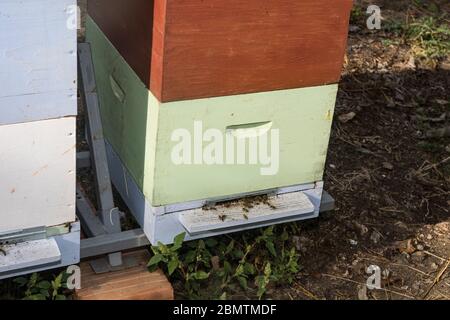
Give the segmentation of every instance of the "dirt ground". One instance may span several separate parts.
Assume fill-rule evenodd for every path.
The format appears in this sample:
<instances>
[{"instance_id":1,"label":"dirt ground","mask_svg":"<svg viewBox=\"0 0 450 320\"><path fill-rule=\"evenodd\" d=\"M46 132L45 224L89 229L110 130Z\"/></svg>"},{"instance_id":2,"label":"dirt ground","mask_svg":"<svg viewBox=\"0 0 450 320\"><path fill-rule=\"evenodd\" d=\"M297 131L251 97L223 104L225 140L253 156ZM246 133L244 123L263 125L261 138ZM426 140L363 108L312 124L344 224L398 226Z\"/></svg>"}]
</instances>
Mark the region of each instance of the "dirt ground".
<instances>
[{"instance_id":1,"label":"dirt ground","mask_svg":"<svg viewBox=\"0 0 450 320\"><path fill-rule=\"evenodd\" d=\"M448 138L425 140L427 130L419 120L424 112L431 120L432 114L446 114L445 124L449 125L450 67L448 58L432 66L415 59L411 46L404 44L386 45L385 39L393 40L393 35L380 31L369 31L361 25L352 25L349 40L347 58L339 93L325 177L325 187L336 199L337 207L335 211L303 225L299 245L303 253L301 261L303 268L297 279L297 283L285 294L295 299L450 299L449 259L450 255L450 220L449 207L450 147ZM408 14L424 14L408 8L410 1L370 1L381 6L383 18L404 20ZM385 290L366 290L367 268L371 265L379 266L383 276L382 286Z\"/></svg>"},{"instance_id":2,"label":"dirt ground","mask_svg":"<svg viewBox=\"0 0 450 320\"><path fill-rule=\"evenodd\" d=\"M450 140L446 137L432 137L433 129L449 126L450 59L427 60L418 58L413 46L404 41L401 35L383 29L371 31L365 28L365 16L352 19L347 55L338 97L325 177L325 188L336 198L336 211L322 215L318 220L300 223L301 232L294 237L301 255L300 263L303 267L292 286L269 289L267 298L284 299L450 299L450 216L449 212L450 160ZM355 1L364 8L373 3L381 7L384 25L388 20L402 22L410 18L430 15L426 8L413 6L411 0L375 1ZM378 266L382 273L382 290L367 290L366 283L368 276L366 269L372 265ZM448 1L434 1L441 12L449 11Z\"/></svg>"}]
</instances>

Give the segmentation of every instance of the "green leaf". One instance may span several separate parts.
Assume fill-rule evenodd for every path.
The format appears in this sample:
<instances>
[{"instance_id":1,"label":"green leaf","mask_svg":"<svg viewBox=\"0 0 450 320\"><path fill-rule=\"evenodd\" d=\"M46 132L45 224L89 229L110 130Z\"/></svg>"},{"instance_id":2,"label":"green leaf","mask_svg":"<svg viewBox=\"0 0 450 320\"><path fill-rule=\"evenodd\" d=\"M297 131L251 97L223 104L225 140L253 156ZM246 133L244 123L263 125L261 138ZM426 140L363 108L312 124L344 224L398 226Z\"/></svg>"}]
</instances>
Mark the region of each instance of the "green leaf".
<instances>
[{"instance_id":1,"label":"green leaf","mask_svg":"<svg viewBox=\"0 0 450 320\"><path fill-rule=\"evenodd\" d=\"M40 289L47 290L51 287L51 283L48 281L42 281L38 283L37 286Z\"/></svg>"},{"instance_id":2,"label":"green leaf","mask_svg":"<svg viewBox=\"0 0 450 320\"><path fill-rule=\"evenodd\" d=\"M187 264L189 264L195 261L196 259L197 254L196 250L191 250L187 252L185 256L184 261Z\"/></svg>"},{"instance_id":3,"label":"green leaf","mask_svg":"<svg viewBox=\"0 0 450 320\"><path fill-rule=\"evenodd\" d=\"M47 298L48 297L51 295L49 294L48 290L46 290L42 289L41 291L40 289L40 293Z\"/></svg>"},{"instance_id":4,"label":"green leaf","mask_svg":"<svg viewBox=\"0 0 450 320\"><path fill-rule=\"evenodd\" d=\"M179 265L179 261L176 257L172 259L168 264L168 270L169 276L173 274L176 269L177 269Z\"/></svg>"},{"instance_id":5,"label":"green leaf","mask_svg":"<svg viewBox=\"0 0 450 320\"><path fill-rule=\"evenodd\" d=\"M257 292L257 296L260 298L263 296L266 290L266 282L264 276L259 276L255 278L255 283L258 288Z\"/></svg>"},{"instance_id":6,"label":"green leaf","mask_svg":"<svg viewBox=\"0 0 450 320\"><path fill-rule=\"evenodd\" d=\"M184 241L186 234L184 231L183 233L182 233L178 235L174 238L174 246L179 247L181 247Z\"/></svg>"},{"instance_id":7,"label":"green leaf","mask_svg":"<svg viewBox=\"0 0 450 320\"><path fill-rule=\"evenodd\" d=\"M156 255L156 254L160 254L160 251L158 246L152 246L151 248L152 252Z\"/></svg>"},{"instance_id":8,"label":"green leaf","mask_svg":"<svg viewBox=\"0 0 450 320\"><path fill-rule=\"evenodd\" d=\"M160 242L158 242L158 249L160 253L164 255L165 254L169 254L170 252L170 250L168 246Z\"/></svg>"},{"instance_id":9,"label":"green leaf","mask_svg":"<svg viewBox=\"0 0 450 320\"><path fill-rule=\"evenodd\" d=\"M62 279L63 275L63 273L60 273L54 280L53 282L52 280L52 285L54 289L59 289L61 286Z\"/></svg>"},{"instance_id":10,"label":"green leaf","mask_svg":"<svg viewBox=\"0 0 450 320\"><path fill-rule=\"evenodd\" d=\"M208 238L210 239L205 240L206 245L211 248L216 247L218 245L218 241L213 238Z\"/></svg>"},{"instance_id":11,"label":"green leaf","mask_svg":"<svg viewBox=\"0 0 450 320\"><path fill-rule=\"evenodd\" d=\"M39 275L37 273L33 273L31 276L29 281L28 284L30 287L34 287L39 279Z\"/></svg>"},{"instance_id":12,"label":"green leaf","mask_svg":"<svg viewBox=\"0 0 450 320\"><path fill-rule=\"evenodd\" d=\"M57 295L55 298L55 300L66 300L66 297L63 295Z\"/></svg>"},{"instance_id":13,"label":"green leaf","mask_svg":"<svg viewBox=\"0 0 450 320\"><path fill-rule=\"evenodd\" d=\"M269 237L267 236L272 236L274 232L274 226L271 226L267 228L263 231L264 236Z\"/></svg>"},{"instance_id":14,"label":"green leaf","mask_svg":"<svg viewBox=\"0 0 450 320\"><path fill-rule=\"evenodd\" d=\"M161 254L157 254L152 257L147 265L148 267L157 265L162 261L163 257Z\"/></svg>"},{"instance_id":15,"label":"green leaf","mask_svg":"<svg viewBox=\"0 0 450 320\"><path fill-rule=\"evenodd\" d=\"M202 250L206 248L205 243L203 240L199 240L198 243L197 247L198 247L199 250Z\"/></svg>"},{"instance_id":16,"label":"green leaf","mask_svg":"<svg viewBox=\"0 0 450 320\"><path fill-rule=\"evenodd\" d=\"M264 274L266 278L270 277L271 273L272 274L271 264L272 263L268 262L267 263L264 270Z\"/></svg>"},{"instance_id":17,"label":"green leaf","mask_svg":"<svg viewBox=\"0 0 450 320\"><path fill-rule=\"evenodd\" d=\"M234 242L235 244L234 240L231 240L227 247L227 248L224 253L224 255L229 255L227 254L231 253L234 248Z\"/></svg>"},{"instance_id":18,"label":"green leaf","mask_svg":"<svg viewBox=\"0 0 450 320\"><path fill-rule=\"evenodd\" d=\"M254 275L256 271L254 266L250 263L246 262L244 265L244 270L245 274L252 275Z\"/></svg>"},{"instance_id":19,"label":"green leaf","mask_svg":"<svg viewBox=\"0 0 450 320\"><path fill-rule=\"evenodd\" d=\"M247 280L245 277L241 276L237 278L239 282L239 283L243 289L247 290L248 289L248 285Z\"/></svg>"},{"instance_id":20,"label":"green leaf","mask_svg":"<svg viewBox=\"0 0 450 320\"><path fill-rule=\"evenodd\" d=\"M235 274L235 276L239 277L240 276L243 274L244 274L244 267L241 263L236 269Z\"/></svg>"},{"instance_id":21,"label":"green leaf","mask_svg":"<svg viewBox=\"0 0 450 320\"><path fill-rule=\"evenodd\" d=\"M28 280L27 278L23 277L18 277L20 278L16 278L12 281L17 284L21 287L25 286L27 284Z\"/></svg>"},{"instance_id":22,"label":"green leaf","mask_svg":"<svg viewBox=\"0 0 450 320\"><path fill-rule=\"evenodd\" d=\"M230 274L232 270L231 264L227 261L224 261L224 270L226 274Z\"/></svg>"},{"instance_id":23,"label":"green leaf","mask_svg":"<svg viewBox=\"0 0 450 320\"><path fill-rule=\"evenodd\" d=\"M197 280L203 280L209 278L209 273L207 273L204 271L198 271L194 274L194 278Z\"/></svg>"},{"instance_id":24,"label":"green leaf","mask_svg":"<svg viewBox=\"0 0 450 320\"><path fill-rule=\"evenodd\" d=\"M265 243L267 248L271 254L275 257L277 256L277 255L274 244L272 241L266 241Z\"/></svg>"},{"instance_id":25,"label":"green leaf","mask_svg":"<svg viewBox=\"0 0 450 320\"><path fill-rule=\"evenodd\" d=\"M243 258L244 256L244 252L242 250L238 249L237 249L233 251L233 254L234 258L239 259Z\"/></svg>"}]
</instances>

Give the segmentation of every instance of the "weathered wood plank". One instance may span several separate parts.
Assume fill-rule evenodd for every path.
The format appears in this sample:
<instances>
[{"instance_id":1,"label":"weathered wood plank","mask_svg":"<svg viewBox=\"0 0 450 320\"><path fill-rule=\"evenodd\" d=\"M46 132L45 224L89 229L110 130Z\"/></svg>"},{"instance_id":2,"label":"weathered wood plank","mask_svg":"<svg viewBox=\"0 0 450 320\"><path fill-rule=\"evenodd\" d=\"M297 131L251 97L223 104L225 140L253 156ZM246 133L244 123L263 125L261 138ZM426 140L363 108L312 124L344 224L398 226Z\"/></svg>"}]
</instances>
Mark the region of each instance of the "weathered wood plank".
<instances>
[{"instance_id":1,"label":"weathered wood plank","mask_svg":"<svg viewBox=\"0 0 450 320\"><path fill-rule=\"evenodd\" d=\"M81 289L76 291L76 298L79 300L173 300L173 290L171 285L163 273L159 270L155 272L149 272L146 266L150 258L148 252L144 250L126 253L124 257L138 260L138 266L120 271L99 274L95 274L87 261L81 264L82 280Z\"/></svg>"}]
</instances>

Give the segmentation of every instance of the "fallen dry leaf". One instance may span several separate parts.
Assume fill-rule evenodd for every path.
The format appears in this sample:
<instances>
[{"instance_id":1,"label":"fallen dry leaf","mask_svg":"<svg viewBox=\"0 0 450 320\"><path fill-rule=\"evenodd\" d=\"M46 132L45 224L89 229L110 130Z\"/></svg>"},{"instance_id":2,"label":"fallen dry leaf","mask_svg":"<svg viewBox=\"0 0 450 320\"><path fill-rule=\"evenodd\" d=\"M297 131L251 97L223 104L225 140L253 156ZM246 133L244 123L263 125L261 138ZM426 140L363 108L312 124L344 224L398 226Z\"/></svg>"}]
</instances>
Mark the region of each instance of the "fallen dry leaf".
<instances>
[{"instance_id":1,"label":"fallen dry leaf","mask_svg":"<svg viewBox=\"0 0 450 320\"><path fill-rule=\"evenodd\" d=\"M403 253L411 254L415 252L416 250L412 242L412 239L408 239L403 241L397 242L397 247L400 252Z\"/></svg>"},{"instance_id":2,"label":"fallen dry leaf","mask_svg":"<svg viewBox=\"0 0 450 320\"><path fill-rule=\"evenodd\" d=\"M349 112L349 113L341 115L338 117L339 121L343 123L346 123L350 121L355 118L356 114L355 112Z\"/></svg>"}]
</instances>

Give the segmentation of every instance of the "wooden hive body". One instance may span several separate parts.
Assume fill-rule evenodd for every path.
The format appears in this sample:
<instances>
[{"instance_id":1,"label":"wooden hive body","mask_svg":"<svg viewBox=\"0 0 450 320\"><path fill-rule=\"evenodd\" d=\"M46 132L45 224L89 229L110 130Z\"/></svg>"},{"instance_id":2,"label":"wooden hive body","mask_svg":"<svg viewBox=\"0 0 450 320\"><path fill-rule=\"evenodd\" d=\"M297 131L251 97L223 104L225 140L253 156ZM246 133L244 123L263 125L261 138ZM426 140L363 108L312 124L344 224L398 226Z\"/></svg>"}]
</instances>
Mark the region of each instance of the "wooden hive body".
<instances>
[{"instance_id":1,"label":"wooden hive body","mask_svg":"<svg viewBox=\"0 0 450 320\"><path fill-rule=\"evenodd\" d=\"M87 18L87 41L91 43L103 122L106 137L145 196L154 207L199 199L219 197L279 187L310 183L322 180L337 89L337 84L322 86L245 94L170 102L160 102L116 49L92 18ZM180 128L185 129L194 137L194 124L197 120L202 122L204 130L212 128L217 129L225 136L230 128L256 124L270 125L270 129L278 129L280 134L280 144L279 171L273 175L261 175L261 165L225 165L219 164L177 165L172 160L171 153L176 144L171 138L174 131Z\"/></svg>"},{"instance_id":2,"label":"wooden hive body","mask_svg":"<svg viewBox=\"0 0 450 320\"><path fill-rule=\"evenodd\" d=\"M323 189L323 175L340 73L345 49L351 0L330 1L326 0L230 0L165 0L153 1L89 0L86 37L91 46L112 181L152 244L171 243L175 235L186 232L186 241L240 230L318 217ZM256 194L265 194L277 203L272 209L266 205L252 207L244 217L239 203L220 207L220 202ZM266 162L261 160L261 150L265 147L266 157ZM226 215L225 221L216 215L218 210ZM204 209L213 202L215 210ZM179 162L180 149L185 157ZM266 145L260 141L266 135ZM244 143L243 149L239 149L238 143ZM214 160L204 156L214 154ZM234 141L229 149L228 140ZM276 168L272 171L275 157ZM221 140L223 144L212 143Z\"/></svg>"},{"instance_id":3,"label":"wooden hive body","mask_svg":"<svg viewBox=\"0 0 450 320\"><path fill-rule=\"evenodd\" d=\"M315 86L337 83L340 77L342 62L345 52L349 17L352 0L249 0L245 1L239 0L160 0L156 1L144 0L90 0L88 4L89 13L143 82L160 102L184 100Z\"/></svg>"},{"instance_id":4,"label":"wooden hive body","mask_svg":"<svg viewBox=\"0 0 450 320\"><path fill-rule=\"evenodd\" d=\"M0 6L0 198L3 207L0 213L0 232L5 232L30 228L55 226L75 221L75 120L77 104L76 33L76 0L30 0L26 1L2 0ZM75 23L72 29L70 23Z\"/></svg>"}]
</instances>

